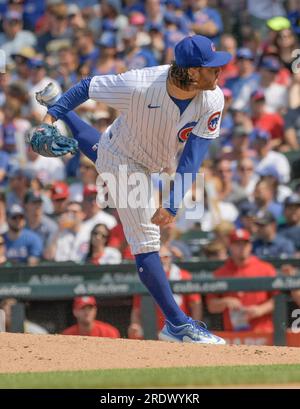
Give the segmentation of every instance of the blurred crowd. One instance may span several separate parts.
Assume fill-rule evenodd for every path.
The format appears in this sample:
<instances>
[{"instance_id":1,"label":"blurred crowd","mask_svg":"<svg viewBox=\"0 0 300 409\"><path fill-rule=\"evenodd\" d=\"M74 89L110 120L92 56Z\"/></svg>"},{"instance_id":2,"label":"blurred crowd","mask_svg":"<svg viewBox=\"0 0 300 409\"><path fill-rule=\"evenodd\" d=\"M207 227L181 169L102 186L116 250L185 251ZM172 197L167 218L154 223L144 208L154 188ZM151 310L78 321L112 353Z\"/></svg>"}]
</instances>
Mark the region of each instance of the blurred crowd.
<instances>
[{"instance_id":1,"label":"blurred crowd","mask_svg":"<svg viewBox=\"0 0 300 409\"><path fill-rule=\"evenodd\" d=\"M0 265L23 263L35 265L43 261L66 261L114 264L133 259L116 212L111 209L99 209L97 204L96 171L92 161L79 154L57 158L46 158L38 155L25 144L26 134L41 121L47 109L35 101L35 93L53 81L64 91L82 78L92 75L117 74L130 69L171 63L174 45L186 35L197 33L211 38L218 49L229 51L235 58L223 69L219 83L224 92L225 104L221 126L221 136L213 144L201 171L205 176L204 215L199 221L186 219L185 209L180 210L177 222L162 229L162 244L176 260L185 261L195 257L226 260L228 253L228 237L235 228L246 228L253 242L251 252L258 257L299 257L300 250L300 58L300 0L262 0L241 1L215 0L88 0L82 1L40 0L9 0L0 2L0 47L6 54L0 65ZM81 117L102 132L115 118L118 113L103 104L89 100L77 109ZM58 125L66 136L70 131L61 121ZM190 193L191 200L195 193L196 187Z\"/></svg>"}]
</instances>

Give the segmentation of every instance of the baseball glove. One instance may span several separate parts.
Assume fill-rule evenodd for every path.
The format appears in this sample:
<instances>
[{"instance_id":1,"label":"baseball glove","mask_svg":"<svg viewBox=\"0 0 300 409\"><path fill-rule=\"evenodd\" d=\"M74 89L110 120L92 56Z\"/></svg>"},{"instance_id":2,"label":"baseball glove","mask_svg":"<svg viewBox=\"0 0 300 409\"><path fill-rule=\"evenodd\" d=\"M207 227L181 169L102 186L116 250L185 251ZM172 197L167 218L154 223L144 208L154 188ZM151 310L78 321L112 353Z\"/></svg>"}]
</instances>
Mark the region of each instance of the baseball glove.
<instances>
[{"instance_id":1,"label":"baseball glove","mask_svg":"<svg viewBox=\"0 0 300 409\"><path fill-rule=\"evenodd\" d=\"M74 154L78 151L78 144L77 140L68 137L62 136L56 126L46 124L42 124L35 128L31 133L27 135L26 141L31 147L33 151L43 156L48 157L59 157L65 155L69 153Z\"/></svg>"}]
</instances>

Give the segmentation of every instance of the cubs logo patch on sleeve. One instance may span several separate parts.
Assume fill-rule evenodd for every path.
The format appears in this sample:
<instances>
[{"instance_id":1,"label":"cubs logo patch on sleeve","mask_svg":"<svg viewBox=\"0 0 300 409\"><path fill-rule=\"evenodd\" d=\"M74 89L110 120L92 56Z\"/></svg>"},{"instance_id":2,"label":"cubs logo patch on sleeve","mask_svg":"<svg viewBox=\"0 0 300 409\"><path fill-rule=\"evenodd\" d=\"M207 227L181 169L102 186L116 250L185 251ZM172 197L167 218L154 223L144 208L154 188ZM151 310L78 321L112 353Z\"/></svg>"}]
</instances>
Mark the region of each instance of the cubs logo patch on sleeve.
<instances>
[{"instance_id":1,"label":"cubs logo patch on sleeve","mask_svg":"<svg viewBox=\"0 0 300 409\"><path fill-rule=\"evenodd\" d=\"M197 123L195 122L191 122L186 124L179 130L179 131L177 135L179 142L184 143L188 138L190 133L193 129Z\"/></svg>"},{"instance_id":2,"label":"cubs logo patch on sleeve","mask_svg":"<svg viewBox=\"0 0 300 409\"><path fill-rule=\"evenodd\" d=\"M208 129L208 130L212 132L216 130L221 116L221 111L220 111L213 113L208 119L207 125Z\"/></svg>"}]
</instances>

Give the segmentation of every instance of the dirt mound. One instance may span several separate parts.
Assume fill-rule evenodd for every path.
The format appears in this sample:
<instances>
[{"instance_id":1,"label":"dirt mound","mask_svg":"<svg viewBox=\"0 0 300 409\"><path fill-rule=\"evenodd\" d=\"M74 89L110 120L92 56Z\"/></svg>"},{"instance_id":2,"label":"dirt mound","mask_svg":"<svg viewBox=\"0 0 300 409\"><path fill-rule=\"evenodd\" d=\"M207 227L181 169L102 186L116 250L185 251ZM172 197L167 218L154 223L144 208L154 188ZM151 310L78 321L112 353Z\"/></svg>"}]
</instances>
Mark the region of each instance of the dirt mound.
<instances>
[{"instance_id":1,"label":"dirt mound","mask_svg":"<svg viewBox=\"0 0 300 409\"><path fill-rule=\"evenodd\" d=\"M54 335L33 335L0 333L0 373L8 373L44 371L79 370L121 368L133 368L202 366L291 364L300 364L300 348L248 346L215 346L171 343L158 341L140 341L120 339L110 339Z\"/></svg>"}]
</instances>

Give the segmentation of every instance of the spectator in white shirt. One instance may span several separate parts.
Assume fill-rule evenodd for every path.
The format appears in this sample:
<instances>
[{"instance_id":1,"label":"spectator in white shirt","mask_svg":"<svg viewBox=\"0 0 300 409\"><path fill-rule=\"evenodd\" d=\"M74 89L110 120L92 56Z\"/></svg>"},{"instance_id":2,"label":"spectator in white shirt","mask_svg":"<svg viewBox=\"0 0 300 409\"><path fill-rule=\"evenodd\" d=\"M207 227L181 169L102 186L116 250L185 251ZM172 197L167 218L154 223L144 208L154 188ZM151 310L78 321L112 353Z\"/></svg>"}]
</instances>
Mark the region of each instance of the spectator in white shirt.
<instances>
[{"instance_id":1,"label":"spectator in white shirt","mask_svg":"<svg viewBox=\"0 0 300 409\"><path fill-rule=\"evenodd\" d=\"M0 45L1 49L5 52L6 57L10 62L11 55L20 52L21 48L26 46L33 47L37 44L36 36L31 32L23 29L22 14L17 11L9 10L5 15L3 21L3 31L5 32L0 35Z\"/></svg>"},{"instance_id":2,"label":"spectator in white shirt","mask_svg":"<svg viewBox=\"0 0 300 409\"><path fill-rule=\"evenodd\" d=\"M76 202L69 202L67 205L66 210L59 216L58 221L58 226L59 228L56 234L53 236L51 244L48 249L47 258L56 261L60 262L65 261L80 261L79 252L84 252L78 244L78 235L80 228L84 215L82 211L81 204Z\"/></svg>"},{"instance_id":3,"label":"spectator in white shirt","mask_svg":"<svg viewBox=\"0 0 300 409\"><path fill-rule=\"evenodd\" d=\"M255 128L252 133L253 148L257 151L257 156L254 160L256 172L259 174L262 170L271 165L273 165L277 170L281 183L288 183L290 179L290 173L291 171L289 163L286 157L281 153L272 150L270 142L271 138L270 133L259 129L260 128Z\"/></svg>"},{"instance_id":4,"label":"spectator in white shirt","mask_svg":"<svg viewBox=\"0 0 300 409\"><path fill-rule=\"evenodd\" d=\"M248 197L252 195L254 191L256 184L259 180L259 176L255 173L254 164L252 159L246 157L246 158L241 159L238 163L237 168L236 180L241 187L243 188L246 193Z\"/></svg>"},{"instance_id":5,"label":"spectator in white shirt","mask_svg":"<svg viewBox=\"0 0 300 409\"><path fill-rule=\"evenodd\" d=\"M260 87L264 94L265 98L266 108L266 112L276 113L277 112L281 113L288 109L288 89L287 87L276 82L276 76L280 70L280 63L276 58L272 57L265 57L262 61L260 65Z\"/></svg>"},{"instance_id":6,"label":"spectator in white shirt","mask_svg":"<svg viewBox=\"0 0 300 409\"><path fill-rule=\"evenodd\" d=\"M109 230L106 225L102 224L96 224L92 230L91 233L88 253L86 257L86 261L95 264L117 264L121 263L122 258L120 253L118 249L111 247L107 246L108 241L109 237Z\"/></svg>"},{"instance_id":7,"label":"spectator in white shirt","mask_svg":"<svg viewBox=\"0 0 300 409\"><path fill-rule=\"evenodd\" d=\"M51 184L57 181L61 181L65 179L65 166L61 158L51 158L42 156L33 151L29 144L27 150L27 157L28 161L26 167L28 169L41 181L44 185Z\"/></svg>"},{"instance_id":8,"label":"spectator in white shirt","mask_svg":"<svg viewBox=\"0 0 300 409\"><path fill-rule=\"evenodd\" d=\"M85 216L84 223L87 227L88 224L92 225L91 229L96 225L94 224L100 223L104 224L110 229L116 226L116 218L109 214L104 210L100 209L97 203L97 186L92 184L84 186L83 195L83 200L82 205Z\"/></svg>"},{"instance_id":9,"label":"spectator in white shirt","mask_svg":"<svg viewBox=\"0 0 300 409\"><path fill-rule=\"evenodd\" d=\"M90 239L91 232L96 224L103 224L110 230L115 227L117 223L115 218L104 210L100 209L98 205L96 200L97 196L97 186L89 184L85 186L83 192L83 198L82 207L84 214L84 219L80 226L79 230L76 237L76 241L73 246L76 247L76 251L74 251L74 261L82 261L86 256L88 250Z\"/></svg>"}]
</instances>

